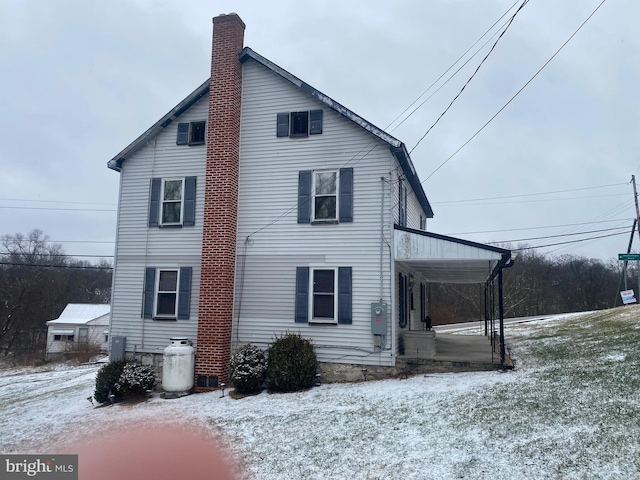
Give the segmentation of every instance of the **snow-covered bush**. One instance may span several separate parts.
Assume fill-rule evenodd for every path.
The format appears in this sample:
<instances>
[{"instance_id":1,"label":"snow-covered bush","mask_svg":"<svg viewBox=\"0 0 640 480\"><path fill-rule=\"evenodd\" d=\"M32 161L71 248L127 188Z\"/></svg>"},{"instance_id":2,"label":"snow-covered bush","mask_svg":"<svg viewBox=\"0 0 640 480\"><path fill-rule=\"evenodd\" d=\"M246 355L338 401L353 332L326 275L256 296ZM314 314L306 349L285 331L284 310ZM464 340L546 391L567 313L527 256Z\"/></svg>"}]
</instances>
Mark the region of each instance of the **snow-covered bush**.
<instances>
[{"instance_id":1,"label":"snow-covered bush","mask_svg":"<svg viewBox=\"0 0 640 480\"><path fill-rule=\"evenodd\" d=\"M119 361L114 361L103 366L97 373L94 395L94 397L98 403L104 403L109 401L109 395L114 395L114 400L122 400L122 393L116 385L119 380L125 366L127 362L124 360Z\"/></svg>"},{"instance_id":2,"label":"snow-covered bush","mask_svg":"<svg viewBox=\"0 0 640 480\"><path fill-rule=\"evenodd\" d=\"M264 353L258 348L248 343L235 352L230 361L230 374L231 382L238 393L251 393L260 391L266 375L267 368L267 364Z\"/></svg>"},{"instance_id":3,"label":"snow-covered bush","mask_svg":"<svg viewBox=\"0 0 640 480\"><path fill-rule=\"evenodd\" d=\"M295 391L309 388L315 384L317 365L317 358L312 342L298 334L288 333L276 339L267 350L268 361L266 382L270 390Z\"/></svg>"},{"instance_id":4,"label":"snow-covered bush","mask_svg":"<svg viewBox=\"0 0 640 480\"><path fill-rule=\"evenodd\" d=\"M137 397L146 395L146 392L153 389L155 385L155 373L153 367L134 363L127 363L124 367L118 381L115 385L122 393L124 397Z\"/></svg>"}]
</instances>

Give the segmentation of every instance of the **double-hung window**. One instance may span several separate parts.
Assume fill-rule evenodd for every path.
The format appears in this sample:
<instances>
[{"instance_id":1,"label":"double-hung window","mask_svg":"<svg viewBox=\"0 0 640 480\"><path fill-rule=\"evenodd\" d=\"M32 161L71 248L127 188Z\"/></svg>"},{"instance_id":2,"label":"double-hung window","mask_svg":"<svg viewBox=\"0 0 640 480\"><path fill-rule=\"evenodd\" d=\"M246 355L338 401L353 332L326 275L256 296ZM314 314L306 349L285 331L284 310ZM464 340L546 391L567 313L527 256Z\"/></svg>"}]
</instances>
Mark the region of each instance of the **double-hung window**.
<instances>
[{"instance_id":1,"label":"double-hung window","mask_svg":"<svg viewBox=\"0 0 640 480\"><path fill-rule=\"evenodd\" d=\"M293 138L306 137L310 135L315 135L322 134L323 114L323 110L313 110L309 111L287 112L277 114L277 126L276 133L277 137L289 137Z\"/></svg>"},{"instance_id":2,"label":"double-hung window","mask_svg":"<svg viewBox=\"0 0 640 480\"><path fill-rule=\"evenodd\" d=\"M187 176L189 177L159 178L151 178L148 227L186 227L195 225L196 185L197 176Z\"/></svg>"},{"instance_id":3,"label":"double-hung window","mask_svg":"<svg viewBox=\"0 0 640 480\"><path fill-rule=\"evenodd\" d=\"M338 171L315 171L313 174L313 183L312 187L313 197L313 221L333 221L337 220L338 194L338 187L337 183Z\"/></svg>"},{"instance_id":4,"label":"double-hung window","mask_svg":"<svg viewBox=\"0 0 640 480\"><path fill-rule=\"evenodd\" d=\"M178 281L179 273L178 269L165 270L159 269L157 275L156 297L155 308L155 317L168 317L175 318L177 314Z\"/></svg>"},{"instance_id":5,"label":"double-hung window","mask_svg":"<svg viewBox=\"0 0 640 480\"><path fill-rule=\"evenodd\" d=\"M337 274L336 269L312 269L312 295L310 296L311 322L332 323L337 323L337 297L336 293L337 289Z\"/></svg>"},{"instance_id":6,"label":"double-hung window","mask_svg":"<svg viewBox=\"0 0 640 480\"><path fill-rule=\"evenodd\" d=\"M182 225L184 178L179 179L162 179L162 202L161 225Z\"/></svg>"},{"instance_id":7,"label":"double-hung window","mask_svg":"<svg viewBox=\"0 0 640 480\"><path fill-rule=\"evenodd\" d=\"M354 173L353 168L342 168L333 170L305 170L299 172L298 181L298 212L297 223L307 223L328 224L348 222L353 222L353 179Z\"/></svg>"},{"instance_id":8,"label":"double-hung window","mask_svg":"<svg viewBox=\"0 0 640 480\"><path fill-rule=\"evenodd\" d=\"M295 322L323 324L352 324L352 267L296 267L295 313Z\"/></svg>"},{"instance_id":9,"label":"double-hung window","mask_svg":"<svg viewBox=\"0 0 640 480\"><path fill-rule=\"evenodd\" d=\"M190 314L191 292L192 267L169 268L147 267L145 271L142 317L151 319L164 320L189 319Z\"/></svg>"}]
</instances>

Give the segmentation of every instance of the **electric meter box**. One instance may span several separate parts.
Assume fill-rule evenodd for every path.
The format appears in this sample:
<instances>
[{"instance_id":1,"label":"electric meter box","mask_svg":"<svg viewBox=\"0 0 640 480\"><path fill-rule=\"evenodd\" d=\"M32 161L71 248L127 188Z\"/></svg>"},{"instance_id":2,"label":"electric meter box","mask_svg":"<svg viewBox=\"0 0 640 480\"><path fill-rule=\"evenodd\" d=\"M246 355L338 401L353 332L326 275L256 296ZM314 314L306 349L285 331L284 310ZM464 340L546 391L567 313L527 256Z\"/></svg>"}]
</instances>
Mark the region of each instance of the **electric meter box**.
<instances>
[{"instance_id":1,"label":"electric meter box","mask_svg":"<svg viewBox=\"0 0 640 480\"><path fill-rule=\"evenodd\" d=\"M387 304L380 302L371 303L371 333L374 335L387 335Z\"/></svg>"}]
</instances>

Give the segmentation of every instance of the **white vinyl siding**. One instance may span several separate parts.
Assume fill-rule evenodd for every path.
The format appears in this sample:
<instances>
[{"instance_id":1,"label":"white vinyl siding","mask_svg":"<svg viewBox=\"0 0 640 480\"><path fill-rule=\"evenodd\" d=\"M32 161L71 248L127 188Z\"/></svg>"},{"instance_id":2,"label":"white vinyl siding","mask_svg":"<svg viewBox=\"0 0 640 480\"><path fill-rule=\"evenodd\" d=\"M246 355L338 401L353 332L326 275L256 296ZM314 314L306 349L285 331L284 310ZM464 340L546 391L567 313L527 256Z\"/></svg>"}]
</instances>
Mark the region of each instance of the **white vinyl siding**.
<instances>
[{"instance_id":1,"label":"white vinyl siding","mask_svg":"<svg viewBox=\"0 0 640 480\"><path fill-rule=\"evenodd\" d=\"M119 212L118 216L110 336L125 336L127 351L162 353L172 336L186 336L195 343L197 330L202 229L206 156L206 145L189 146L176 144L177 126L179 122L199 121L208 117L208 96L205 96L169 125L151 141L123 163L120 178ZM190 319L168 322L160 322L149 319L142 319L142 308L145 267L172 268L193 267L190 313ZM152 178L181 179L188 176L197 176L195 226L186 228L148 228L150 184Z\"/></svg>"},{"instance_id":2,"label":"white vinyl siding","mask_svg":"<svg viewBox=\"0 0 640 480\"><path fill-rule=\"evenodd\" d=\"M394 365L391 349L375 353L371 332L370 304L380 300L381 221L385 222L384 230L387 241L392 241L391 218L391 182L382 182L381 177L389 178L396 165L388 145L255 62L249 61L243 65L243 93L241 129L240 191L238 221L238 247L233 342L235 347L250 342L265 348L275 336L292 330L314 340L319 360L347 363ZM325 268L352 267L352 324L325 325L314 323L295 323L296 267ZM325 224L297 224L298 172L302 170L335 171L342 167L353 167L353 222ZM275 133L278 112L318 110L323 109L323 133L302 138L277 137ZM386 244L383 248L383 301L390 302L390 251ZM391 347L391 326L388 327L387 348ZM383 199L385 206L385 219L380 218Z\"/></svg>"}]
</instances>

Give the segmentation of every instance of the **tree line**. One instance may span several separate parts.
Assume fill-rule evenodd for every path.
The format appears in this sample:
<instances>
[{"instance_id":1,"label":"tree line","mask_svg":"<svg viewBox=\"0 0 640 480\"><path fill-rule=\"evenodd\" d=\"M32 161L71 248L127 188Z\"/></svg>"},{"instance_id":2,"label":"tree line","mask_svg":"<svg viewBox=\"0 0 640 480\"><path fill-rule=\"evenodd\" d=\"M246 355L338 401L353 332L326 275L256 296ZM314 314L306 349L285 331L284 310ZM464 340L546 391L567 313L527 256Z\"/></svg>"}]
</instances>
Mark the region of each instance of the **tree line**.
<instances>
[{"instance_id":1,"label":"tree line","mask_svg":"<svg viewBox=\"0 0 640 480\"><path fill-rule=\"evenodd\" d=\"M557 257L548 257L519 244L518 253L513 266L503 271L504 309L505 317L522 317L612 308L621 304L620 290L624 289L623 262L612 260L608 262L574 255L565 255ZM440 324L479 320L484 318L484 285L431 284L431 316L434 324ZM628 288L637 290L637 272L635 262L630 262L627 277ZM497 282L495 306L497 310Z\"/></svg>"},{"instance_id":2,"label":"tree line","mask_svg":"<svg viewBox=\"0 0 640 480\"><path fill-rule=\"evenodd\" d=\"M111 264L105 260L101 260L95 265L89 262L75 259L65 254L62 245L50 242L48 236L36 229L27 234L3 235L0 241L0 356L18 358L24 355L44 354L47 330L45 322L57 318L68 303L109 303L111 294Z\"/></svg>"}]
</instances>

